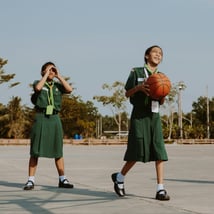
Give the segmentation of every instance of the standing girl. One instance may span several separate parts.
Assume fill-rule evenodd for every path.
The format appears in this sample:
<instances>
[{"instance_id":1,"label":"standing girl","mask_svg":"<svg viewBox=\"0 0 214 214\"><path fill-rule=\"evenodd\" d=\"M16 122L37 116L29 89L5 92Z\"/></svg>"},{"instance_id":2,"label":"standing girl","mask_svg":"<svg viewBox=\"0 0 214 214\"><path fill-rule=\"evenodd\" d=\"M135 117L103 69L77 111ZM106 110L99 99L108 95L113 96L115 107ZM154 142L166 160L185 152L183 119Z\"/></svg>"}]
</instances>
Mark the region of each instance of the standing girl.
<instances>
[{"instance_id":1,"label":"standing girl","mask_svg":"<svg viewBox=\"0 0 214 214\"><path fill-rule=\"evenodd\" d=\"M35 106L36 113L34 122L31 133L31 139L30 154L28 174L29 174L28 180L24 187L24 190L31 190L34 188L35 178L35 174L38 163L39 157L54 158L59 177L58 187L67 188L73 188L73 184L70 184L68 180L66 179L64 171L63 146L63 134L62 125L58 113L61 109L62 95L64 93L70 93L72 90L72 88L66 80L60 75L58 70L53 62L47 62L42 66L41 71L42 78L39 80L34 82L33 87L35 92L32 100ZM60 81L53 81L55 77Z\"/></svg>"},{"instance_id":2,"label":"standing girl","mask_svg":"<svg viewBox=\"0 0 214 214\"><path fill-rule=\"evenodd\" d=\"M114 183L114 189L117 194L121 197L125 196L124 179L129 170L133 167L136 162L144 162L155 161L156 172L157 178L157 189L155 198L158 200L169 200L170 198L165 189L163 183L163 162L168 160L167 154L165 148L159 112L159 105L164 103L164 98L158 101L152 100L149 96L149 87L145 84L145 80L154 73L158 72L158 64L162 61L163 55L162 49L158 46L155 45L147 49L144 56L145 63L144 67L133 68L129 76L125 86L126 92L126 96L130 98L130 101L133 106L131 117L130 128L129 132L127 149L124 158L126 162L122 168L120 172L112 174L112 179Z\"/></svg>"}]
</instances>

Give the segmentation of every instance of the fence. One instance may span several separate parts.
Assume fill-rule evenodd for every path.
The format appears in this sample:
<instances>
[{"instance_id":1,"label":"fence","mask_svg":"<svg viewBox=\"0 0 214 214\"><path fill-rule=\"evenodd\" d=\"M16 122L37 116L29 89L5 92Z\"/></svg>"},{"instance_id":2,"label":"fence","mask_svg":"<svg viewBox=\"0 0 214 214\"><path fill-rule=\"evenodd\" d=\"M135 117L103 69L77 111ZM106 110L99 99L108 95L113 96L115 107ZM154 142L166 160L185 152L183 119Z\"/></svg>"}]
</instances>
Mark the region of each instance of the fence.
<instances>
[{"instance_id":1,"label":"fence","mask_svg":"<svg viewBox=\"0 0 214 214\"><path fill-rule=\"evenodd\" d=\"M79 145L123 145L127 144L127 140L126 140L120 139L122 140L116 139L78 139L80 140L72 139L64 139L64 144ZM179 144L214 144L214 139L177 139L173 140L169 140L171 141L166 140L165 143L170 144L174 143ZM30 139L0 139L0 145L30 145Z\"/></svg>"}]
</instances>

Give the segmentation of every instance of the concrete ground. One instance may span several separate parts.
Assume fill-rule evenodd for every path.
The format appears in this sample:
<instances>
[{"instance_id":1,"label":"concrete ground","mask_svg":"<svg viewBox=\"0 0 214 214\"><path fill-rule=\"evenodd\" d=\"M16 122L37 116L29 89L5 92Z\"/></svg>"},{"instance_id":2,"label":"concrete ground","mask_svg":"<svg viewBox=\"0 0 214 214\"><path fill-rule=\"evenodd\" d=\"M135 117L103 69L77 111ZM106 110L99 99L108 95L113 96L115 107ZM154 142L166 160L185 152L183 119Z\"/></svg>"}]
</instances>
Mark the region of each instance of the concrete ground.
<instances>
[{"instance_id":1,"label":"concrete ground","mask_svg":"<svg viewBox=\"0 0 214 214\"><path fill-rule=\"evenodd\" d=\"M58 178L53 159L40 158L36 176L36 185L34 190L30 191L23 191L22 188L27 179L29 151L29 145L21 146L0 146L1 151L0 160L0 213L5 214L13 213L22 214L36 213L55 214L64 214L68 213L75 214L126 214L130 213L137 214L200 214L214 214L214 199L213 195L214 189L214 145L174 145L166 145L169 157L169 161L165 163L165 186L168 192L171 197L171 201L159 201L155 200L156 179L154 163L137 163L126 177L125 185L127 196L123 198L119 198L113 191L113 184L111 180L111 174L121 169L123 162L123 157L126 147L125 145L103 146L84 146L64 145L65 166L67 178L75 185L75 189L60 189L57 187L58 183Z\"/></svg>"}]
</instances>

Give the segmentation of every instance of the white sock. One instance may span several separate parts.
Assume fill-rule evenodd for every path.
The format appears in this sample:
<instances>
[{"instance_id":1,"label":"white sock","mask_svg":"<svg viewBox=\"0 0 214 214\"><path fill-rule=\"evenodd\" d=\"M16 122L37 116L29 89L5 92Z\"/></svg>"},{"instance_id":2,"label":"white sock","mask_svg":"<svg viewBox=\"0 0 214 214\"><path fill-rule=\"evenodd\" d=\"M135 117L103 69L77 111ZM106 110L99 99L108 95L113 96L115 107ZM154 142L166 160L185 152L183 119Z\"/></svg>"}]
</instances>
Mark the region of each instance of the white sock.
<instances>
[{"instance_id":1,"label":"white sock","mask_svg":"<svg viewBox=\"0 0 214 214\"><path fill-rule=\"evenodd\" d=\"M121 174L121 172L117 173L117 181L120 182L124 182L125 176Z\"/></svg>"},{"instance_id":2,"label":"white sock","mask_svg":"<svg viewBox=\"0 0 214 214\"><path fill-rule=\"evenodd\" d=\"M164 185L162 184L157 184L157 192L161 190L164 190ZM162 194L162 192L159 193ZM164 192L163 193L164 195Z\"/></svg>"},{"instance_id":3,"label":"white sock","mask_svg":"<svg viewBox=\"0 0 214 214\"><path fill-rule=\"evenodd\" d=\"M33 176L29 176L28 180L32 181L34 184L35 180L35 177Z\"/></svg>"},{"instance_id":4,"label":"white sock","mask_svg":"<svg viewBox=\"0 0 214 214\"><path fill-rule=\"evenodd\" d=\"M66 179L66 176L64 175L60 176L59 177L60 181L63 182L64 179ZM65 181L64 183L68 183L69 182Z\"/></svg>"}]
</instances>

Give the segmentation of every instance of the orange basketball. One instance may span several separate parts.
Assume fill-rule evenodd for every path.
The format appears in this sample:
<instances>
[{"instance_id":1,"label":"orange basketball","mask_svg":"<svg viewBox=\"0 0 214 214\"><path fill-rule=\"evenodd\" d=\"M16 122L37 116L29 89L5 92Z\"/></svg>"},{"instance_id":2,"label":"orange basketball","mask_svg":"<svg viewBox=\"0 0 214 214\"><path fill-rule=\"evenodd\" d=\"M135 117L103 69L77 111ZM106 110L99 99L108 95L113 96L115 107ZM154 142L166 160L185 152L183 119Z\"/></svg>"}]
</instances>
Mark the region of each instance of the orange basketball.
<instances>
[{"instance_id":1,"label":"orange basketball","mask_svg":"<svg viewBox=\"0 0 214 214\"><path fill-rule=\"evenodd\" d=\"M170 91L171 87L171 83L169 79L165 74L161 73L156 73L149 76L149 77L146 82L149 86L150 90L150 96L151 98L159 100L159 99L164 97L168 95Z\"/></svg>"}]
</instances>

